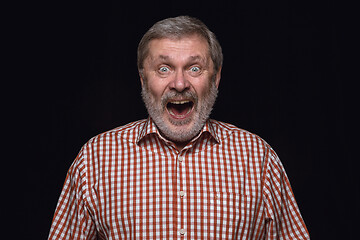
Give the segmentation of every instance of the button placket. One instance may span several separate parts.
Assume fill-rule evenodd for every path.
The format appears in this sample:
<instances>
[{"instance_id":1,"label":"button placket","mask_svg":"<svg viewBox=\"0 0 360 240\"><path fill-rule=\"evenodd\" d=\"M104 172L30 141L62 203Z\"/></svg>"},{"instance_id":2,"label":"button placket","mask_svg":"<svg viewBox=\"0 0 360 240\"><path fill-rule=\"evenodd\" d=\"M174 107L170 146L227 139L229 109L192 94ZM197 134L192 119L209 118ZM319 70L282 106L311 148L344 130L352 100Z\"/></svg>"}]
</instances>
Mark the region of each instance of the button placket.
<instances>
[{"instance_id":1,"label":"button placket","mask_svg":"<svg viewBox=\"0 0 360 240\"><path fill-rule=\"evenodd\" d=\"M185 171L182 165L183 161L184 161L184 157L180 155L179 154L178 159L179 164L178 166L179 168L180 178L183 182L185 180L184 171ZM181 188L186 185L182 182L180 186L180 189L179 194L180 198L183 198L186 194L184 190Z\"/></svg>"},{"instance_id":2,"label":"button placket","mask_svg":"<svg viewBox=\"0 0 360 240\"><path fill-rule=\"evenodd\" d=\"M187 210L186 191L186 169L184 164L185 162L185 157L181 155L181 153L180 153L177 158L178 162L177 166L178 170L179 183L178 186L178 194L179 202L178 200L179 211L179 215L178 230L178 234L183 238L186 234L186 229L187 221L186 214ZM185 153L183 152L182 152L183 155Z\"/></svg>"}]
</instances>

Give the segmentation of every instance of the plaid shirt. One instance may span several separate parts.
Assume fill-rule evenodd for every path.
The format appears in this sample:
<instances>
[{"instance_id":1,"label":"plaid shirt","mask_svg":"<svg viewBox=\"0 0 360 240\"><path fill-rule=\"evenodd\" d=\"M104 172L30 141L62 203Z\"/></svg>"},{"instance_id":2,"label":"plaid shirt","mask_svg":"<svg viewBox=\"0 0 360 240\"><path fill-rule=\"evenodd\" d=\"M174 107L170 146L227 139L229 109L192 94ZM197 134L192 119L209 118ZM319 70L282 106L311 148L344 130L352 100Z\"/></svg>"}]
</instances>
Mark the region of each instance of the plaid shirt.
<instances>
[{"instance_id":1,"label":"plaid shirt","mask_svg":"<svg viewBox=\"0 0 360 240\"><path fill-rule=\"evenodd\" d=\"M96 136L84 145L68 172L52 223L49 239L208 239L310 239L298 208L284 169L277 155L267 143L257 136L232 125L212 120L208 121L200 134L181 151L177 151L173 143L161 137L151 118L128 124Z\"/></svg>"}]
</instances>

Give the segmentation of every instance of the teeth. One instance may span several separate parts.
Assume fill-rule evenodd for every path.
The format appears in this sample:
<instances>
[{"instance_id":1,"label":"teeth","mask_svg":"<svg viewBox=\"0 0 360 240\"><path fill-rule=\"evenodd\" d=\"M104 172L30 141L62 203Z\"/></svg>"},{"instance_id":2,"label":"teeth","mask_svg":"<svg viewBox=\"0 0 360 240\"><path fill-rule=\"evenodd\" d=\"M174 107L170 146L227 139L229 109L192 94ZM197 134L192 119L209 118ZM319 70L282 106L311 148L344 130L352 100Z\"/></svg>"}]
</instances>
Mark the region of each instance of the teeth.
<instances>
[{"instance_id":1,"label":"teeth","mask_svg":"<svg viewBox=\"0 0 360 240\"><path fill-rule=\"evenodd\" d=\"M191 102L187 100L183 101L176 101L170 102L173 104L185 104Z\"/></svg>"}]
</instances>

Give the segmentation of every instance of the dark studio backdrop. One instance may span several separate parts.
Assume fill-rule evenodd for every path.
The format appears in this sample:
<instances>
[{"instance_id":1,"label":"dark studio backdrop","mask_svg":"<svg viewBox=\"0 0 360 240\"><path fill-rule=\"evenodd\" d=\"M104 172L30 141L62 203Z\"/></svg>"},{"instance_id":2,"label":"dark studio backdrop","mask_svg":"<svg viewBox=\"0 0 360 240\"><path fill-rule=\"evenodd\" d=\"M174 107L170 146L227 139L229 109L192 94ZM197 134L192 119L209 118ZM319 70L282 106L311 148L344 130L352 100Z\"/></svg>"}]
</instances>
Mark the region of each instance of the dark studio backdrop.
<instances>
[{"instance_id":1,"label":"dark studio backdrop","mask_svg":"<svg viewBox=\"0 0 360 240\"><path fill-rule=\"evenodd\" d=\"M189 15L200 18L217 36L223 48L224 60L219 96L212 114L212 118L233 124L257 134L266 140L277 152L285 167L302 214L312 239L354 239L359 222L359 179L355 165L354 142L351 112L354 112L346 70L346 23L342 21L345 11L336 1L280 1L149 1L140 2L106 1L74 1L39 4L32 7L22 20L28 42L25 69L31 69L22 82L21 98L24 111L20 122L27 151L24 157L20 150L24 181L21 187L17 213L8 218L10 223L21 222L22 227L15 230L17 235L22 235L27 239L47 239L52 218L67 171L82 145L93 136L129 122L148 117L140 96L140 83L136 66L136 47L142 36L151 25L164 18L182 15Z\"/></svg>"}]
</instances>

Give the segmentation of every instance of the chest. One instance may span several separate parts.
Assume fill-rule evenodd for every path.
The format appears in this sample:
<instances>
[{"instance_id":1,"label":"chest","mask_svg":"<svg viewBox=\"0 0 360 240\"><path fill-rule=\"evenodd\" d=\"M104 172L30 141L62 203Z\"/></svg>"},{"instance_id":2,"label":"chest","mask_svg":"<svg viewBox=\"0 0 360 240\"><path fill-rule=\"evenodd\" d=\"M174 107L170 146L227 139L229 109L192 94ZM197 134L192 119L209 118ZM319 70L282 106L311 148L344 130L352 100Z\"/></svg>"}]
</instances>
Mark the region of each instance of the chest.
<instances>
[{"instance_id":1,"label":"chest","mask_svg":"<svg viewBox=\"0 0 360 240\"><path fill-rule=\"evenodd\" d=\"M237 151L214 147L200 152L162 153L140 148L130 154L119 153L106 156L99 161L102 165L97 173L93 187L93 197L98 204L97 209L98 227L105 234L111 234L114 228L126 237L133 234L135 238L147 236L158 236L158 238L173 238L186 236L190 239L197 238L216 238L216 236L227 236L231 238L243 230L251 223L250 219L254 219L256 214L262 214L261 187L262 167L261 158L256 158L251 152ZM107 225L112 226L108 232L103 227Z\"/></svg>"}]
</instances>

